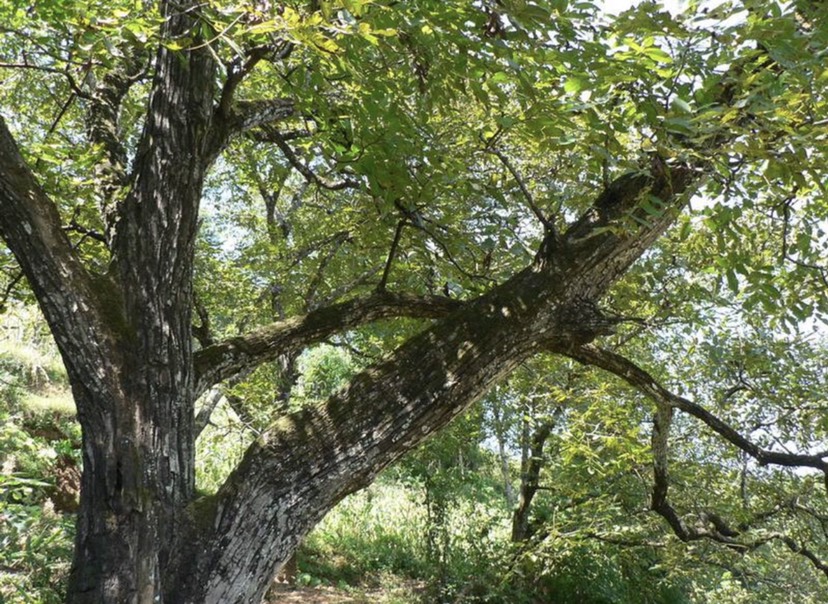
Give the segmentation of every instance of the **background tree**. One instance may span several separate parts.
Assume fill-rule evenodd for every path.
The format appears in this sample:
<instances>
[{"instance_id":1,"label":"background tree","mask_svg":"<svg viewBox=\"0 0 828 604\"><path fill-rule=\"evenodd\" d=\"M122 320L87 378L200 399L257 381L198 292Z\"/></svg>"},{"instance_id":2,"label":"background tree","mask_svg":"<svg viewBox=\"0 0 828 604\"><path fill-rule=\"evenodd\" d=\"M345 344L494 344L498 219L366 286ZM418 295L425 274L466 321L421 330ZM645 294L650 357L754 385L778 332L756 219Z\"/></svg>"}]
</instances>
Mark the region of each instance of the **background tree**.
<instances>
[{"instance_id":1,"label":"background tree","mask_svg":"<svg viewBox=\"0 0 828 604\"><path fill-rule=\"evenodd\" d=\"M544 353L562 355L617 375L652 399L652 508L683 542L711 541L748 552L775 540L825 573L824 560L797 535L754 532L771 514L751 509L737 522L707 509L678 509L673 501L671 444L689 416L761 465L826 471L822 425L803 431L807 405L784 417L799 436L787 439L781 415L762 433L716 398L716 374L697 386L693 400L658 384L676 373L670 349L618 351L669 318L686 326L664 332L686 340L732 315L756 330L765 312L773 349L792 345L779 334L826 312L824 252L825 8L818 4L728 4L675 16L649 3L610 20L589 3L356 2L113 4L98 6L68 2L2 6L4 83L0 100L0 232L21 272L9 272L7 293L24 277L47 319L68 371L83 433L83 480L69 600L73 602L255 602L304 536L342 497L370 483L380 470L444 426L528 358ZM279 376L289 375L298 351L335 336L346 343L370 323L396 317L435 320L429 325L407 321L383 334L385 355L324 402L272 416L218 493L197 498L195 487L196 400L216 384L241 380L262 364L277 362ZM752 376L744 409L760 407L775 387ZM762 354L751 352L733 360L757 372Z\"/></svg>"}]
</instances>

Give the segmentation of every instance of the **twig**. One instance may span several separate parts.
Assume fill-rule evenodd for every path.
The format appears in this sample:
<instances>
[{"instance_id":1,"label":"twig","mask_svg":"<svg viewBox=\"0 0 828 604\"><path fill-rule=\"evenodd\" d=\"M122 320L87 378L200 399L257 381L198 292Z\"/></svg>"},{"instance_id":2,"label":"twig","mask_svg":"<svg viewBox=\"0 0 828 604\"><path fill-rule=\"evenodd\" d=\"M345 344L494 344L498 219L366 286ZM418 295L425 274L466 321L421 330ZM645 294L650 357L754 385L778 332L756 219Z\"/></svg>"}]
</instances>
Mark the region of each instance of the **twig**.
<instances>
[{"instance_id":1,"label":"twig","mask_svg":"<svg viewBox=\"0 0 828 604\"><path fill-rule=\"evenodd\" d=\"M76 232L81 234L85 237L87 237L105 244L107 244L107 240L104 235L94 230L77 223L74 217L73 217L69 224L62 227L63 230L67 232Z\"/></svg>"},{"instance_id":2,"label":"twig","mask_svg":"<svg viewBox=\"0 0 828 604\"><path fill-rule=\"evenodd\" d=\"M828 462L816 455L771 451L763 448L749 440L728 424L696 403L670 392L655 380L650 374L619 354L591 345L586 345L561 352L567 356L585 364L597 366L616 375L651 398L658 405L680 410L700 420L723 438L755 459L762 465L777 465L785 467L810 467L823 471L828 481Z\"/></svg>"},{"instance_id":3,"label":"twig","mask_svg":"<svg viewBox=\"0 0 828 604\"><path fill-rule=\"evenodd\" d=\"M310 311L313 307L317 292L319 287L322 282L326 267L333 259L344 244L350 240L351 236L350 232L342 230L332 242L332 247L320 262L308 287L305 297L305 307L306 311Z\"/></svg>"},{"instance_id":4,"label":"twig","mask_svg":"<svg viewBox=\"0 0 828 604\"><path fill-rule=\"evenodd\" d=\"M26 62L22 63L16 63L0 62L0 68L17 69L25 69L39 71L64 76L67 80L72 91L77 97L88 99L89 95L82 90L74 79L71 74L64 70L42 66L30 64Z\"/></svg>"},{"instance_id":5,"label":"twig","mask_svg":"<svg viewBox=\"0 0 828 604\"><path fill-rule=\"evenodd\" d=\"M16 286L24 277L24 273L20 271L13 277L7 285L0 300L0 310L4 310L9 297Z\"/></svg>"},{"instance_id":6,"label":"twig","mask_svg":"<svg viewBox=\"0 0 828 604\"><path fill-rule=\"evenodd\" d=\"M493 147L487 147L487 152L496 156L512 175L515 179L526 201L528 206L544 227L547 232L555 233L555 228L554 223L545 216L536 203L531 193L515 167L511 163L504 153Z\"/></svg>"},{"instance_id":7,"label":"twig","mask_svg":"<svg viewBox=\"0 0 828 604\"><path fill-rule=\"evenodd\" d=\"M394 236L381 279L377 287L377 291L384 291L386 287L391 267L396 255L397 248L400 240L403 229L407 223L407 219L401 219L397 224Z\"/></svg>"},{"instance_id":8,"label":"twig","mask_svg":"<svg viewBox=\"0 0 828 604\"><path fill-rule=\"evenodd\" d=\"M331 182L319 176L304 163L302 161L278 131L273 129L269 132L272 141L278 146L283 153L290 164L309 182L313 182L323 188L333 191L347 189L356 189L361 187L361 182L352 179L346 178L338 182Z\"/></svg>"}]
</instances>

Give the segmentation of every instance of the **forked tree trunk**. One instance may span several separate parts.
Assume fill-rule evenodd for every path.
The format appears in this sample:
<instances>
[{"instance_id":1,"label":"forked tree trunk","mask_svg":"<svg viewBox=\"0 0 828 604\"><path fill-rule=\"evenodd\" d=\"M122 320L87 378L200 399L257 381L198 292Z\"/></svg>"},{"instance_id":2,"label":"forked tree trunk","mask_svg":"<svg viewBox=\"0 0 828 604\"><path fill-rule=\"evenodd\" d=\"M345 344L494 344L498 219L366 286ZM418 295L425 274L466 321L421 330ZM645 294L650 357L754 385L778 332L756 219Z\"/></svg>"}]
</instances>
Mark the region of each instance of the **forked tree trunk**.
<instances>
[{"instance_id":1,"label":"forked tree trunk","mask_svg":"<svg viewBox=\"0 0 828 604\"><path fill-rule=\"evenodd\" d=\"M526 357L542 349L566 352L613 328L595 306L608 289L674 220L681 202L676 199L696 177L693 169L661 166L654 175L630 174L609 185L586 214L563 234L548 233L534 264L482 297L462 304L383 294L317 310L303 318L289 319L275 329L213 345L194 355L191 346L192 271L198 210L205 170L235 128L240 129L286 116L284 102L267 103L254 118L237 116L224 99L214 108L216 67L211 52L195 38L193 50L175 52L162 46L158 53L146 121L131 175L118 183L125 196L110 213L118 218L110 228L112 263L106 277L88 273L63 232L56 206L40 187L23 160L4 121L0 119L0 233L16 257L43 310L65 362L83 430L83 472L81 502L68 601L80 604L250 604L259 601L279 568L290 559L300 541L343 496L367 485L383 468L446 425ZM444 318L399 348L390 358L358 375L347 389L323 405L286 416L254 443L216 496L194 500L194 400L201 391L242 371L369 320L401 315ZM200 27L195 9L163 2L169 12L161 36L182 39ZM662 199L665 210L654 217L637 207L647 193ZM113 141L103 141L103 148L116 159L124 154Z\"/></svg>"},{"instance_id":2,"label":"forked tree trunk","mask_svg":"<svg viewBox=\"0 0 828 604\"><path fill-rule=\"evenodd\" d=\"M593 210L561 236L550 234L534 264L488 294L462 305L444 304L442 313L459 308L402 346L390 359L355 376L349 387L323 405L286 416L253 445L217 495L193 501L193 405L197 382L202 389L234 368L246 366L257 347L282 341L258 335L207 348L195 364L190 346L190 279L193 228L175 231L166 249L176 248L181 263L169 263L158 244L148 245L137 228L119 233L120 287L106 279L89 279L74 260L55 213L30 178L2 182L7 204L10 184L30 191L11 200L18 219L0 221L4 233L34 286L66 362L84 433L83 493L68 601L113 603L246 604L259 601L280 567L290 559L300 541L340 499L369 483L380 470L454 419L522 360L541 349L567 352L613 327L596 309L595 302L673 219L668 214L622 236L605 225L634 211L642 189L667 198L690 182L681 171L675 180L623 177L602 195ZM287 321L283 332L316 337L334 327L383 314L384 297L363 305L349 303L312 313L302 321ZM157 181L144 200L169 194L164 221L172 212L180 226L193 218L175 210L175 199L195 203L185 181L169 178ZM142 210L137 196L126 209Z\"/></svg>"}]
</instances>

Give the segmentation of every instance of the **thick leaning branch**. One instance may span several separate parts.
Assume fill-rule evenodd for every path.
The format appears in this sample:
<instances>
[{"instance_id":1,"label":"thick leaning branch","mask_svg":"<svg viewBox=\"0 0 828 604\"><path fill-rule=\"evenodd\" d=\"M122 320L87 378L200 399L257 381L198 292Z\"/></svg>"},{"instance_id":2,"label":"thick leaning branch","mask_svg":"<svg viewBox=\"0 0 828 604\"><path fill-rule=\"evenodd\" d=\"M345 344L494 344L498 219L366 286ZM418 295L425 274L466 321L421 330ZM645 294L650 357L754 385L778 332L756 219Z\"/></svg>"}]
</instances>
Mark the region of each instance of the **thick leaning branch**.
<instances>
[{"instance_id":1,"label":"thick leaning branch","mask_svg":"<svg viewBox=\"0 0 828 604\"><path fill-rule=\"evenodd\" d=\"M104 380L99 369L100 358L94 358L90 351L101 352L104 343L109 336L96 301L93 279L80 263L62 227L57 207L40 186L18 150L17 144L3 119L0 115L0 234L10 248L38 299L70 372L88 375L90 381Z\"/></svg>"},{"instance_id":2,"label":"thick leaning branch","mask_svg":"<svg viewBox=\"0 0 828 604\"><path fill-rule=\"evenodd\" d=\"M242 336L232 338L203 349L195 354L196 382L196 394L200 395L212 386L238 374L275 359L280 355L320 342L334 334L380 319L396 317L435 318L446 316L461 306L460 302L437 296L421 297L410 295L381 292L367 297L355 299L315 310L305 315L277 322Z\"/></svg>"},{"instance_id":3,"label":"thick leaning branch","mask_svg":"<svg viewBox=\"0 0 828 604\"><path fill-rule=\"evenodd\" d=\"M322 404L285 415L249 448L243 460L216 495L194 505L208 507L208 521L193 534L195 566L206 570L181 588L194 594L189 602L248 602L261 597L261 586L284 561L277 552L292 551L298 541L341 497L368 484L376 473L451 421L530 355L547 348L567 350L591 341L610 326L595 305L607 290L673 221L695 179L696 171L678 165L674 170L634 178L624 177L597 198L601 202L561 238L548 237L533 263L504 283L463 304L433 297L416 315L408 303L389 308L380 292L369 298L385 313L373 311L364 299L321 310L203 351L198 359L199 388L275 356L287 346L299 346L330 331L375 318L404 315L444 317L399 347L392 355L355 376L347 388ZM641 196L650 193L664 199L665 211L657 219L633 221L627 217L639 215ZM251 538L267 544L267 551L249 548Z\"/></svg>"},{"instance_id":4,"label":"thick leaning branch","mask_svg":"<svg viewBox=\"0 0 828 604\"><path fill-rule=\"evenodd\" d=\"M574 359L586 364L596 366L611 372L648 396L658 404L677 409L697 418L727 441L744 451L763 465L776 465L788 467L811 467L821 471L828 476L828 463L825 456L779 452L767 450L752 442L722 420L696 403L671 392L658 383L650 374L619 354L591 345L586 345L564 353Z\"/></svg>"}]
</instances>

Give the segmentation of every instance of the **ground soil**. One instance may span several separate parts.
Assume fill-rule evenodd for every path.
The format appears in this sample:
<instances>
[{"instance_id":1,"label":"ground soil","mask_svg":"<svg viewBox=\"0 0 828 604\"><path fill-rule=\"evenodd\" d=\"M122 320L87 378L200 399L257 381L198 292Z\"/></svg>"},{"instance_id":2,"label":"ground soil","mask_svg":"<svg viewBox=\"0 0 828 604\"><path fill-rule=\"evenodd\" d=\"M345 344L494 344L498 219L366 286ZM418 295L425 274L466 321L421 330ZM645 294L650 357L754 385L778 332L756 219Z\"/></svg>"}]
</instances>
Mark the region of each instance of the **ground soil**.
<instances>
[{"instance_id":1,"label":"ground soil","mask_svg":"<svg viewBox=\"0 0 828 604\"><path fill-rule=\"evenodd\" d=\"M366 601L356 599L347 593L332 587L319 587L313 588L307 587L279 586L271 589L268 598L268 604L353 604Z\"/></svg>"},{"instance_id":2,"label":"ground soil","mask_svg":"<svg viewBox=\"0 0 828 604\"><path fill-rule=\"evenodd\" d=\"M410 595L412 604L420 600L414 594L422 591L423 585L413 583L399 589L361 589L357 591L350 591L328 586L310 587L301 587L284 584L274 584L268 593L267 604L376 604L391 601L395 602L406 601L398 599L402 592Z\"/></svg>"}]
</instances>

